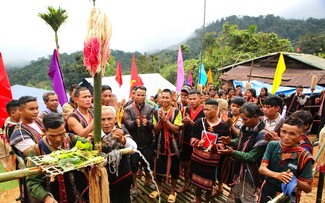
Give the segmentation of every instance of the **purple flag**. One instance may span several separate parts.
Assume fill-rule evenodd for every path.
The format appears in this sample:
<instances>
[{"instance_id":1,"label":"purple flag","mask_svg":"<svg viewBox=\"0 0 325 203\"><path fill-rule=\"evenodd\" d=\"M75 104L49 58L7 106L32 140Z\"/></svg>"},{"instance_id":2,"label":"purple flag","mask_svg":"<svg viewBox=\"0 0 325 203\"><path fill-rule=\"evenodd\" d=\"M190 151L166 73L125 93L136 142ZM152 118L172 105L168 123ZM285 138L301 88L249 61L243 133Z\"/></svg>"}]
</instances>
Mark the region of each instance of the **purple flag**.
<instances>
[{"instance_id":1,"label":"purple flag","mask_svg":"<svg viewBox=\"0 0 325 203\"><path fill-rule=\"evenodd\" d=\"M184 83L184 70L182 54L181 47L179 47L178 55L178 59L177 62L178 68L176 84L176 91L179 92L180 92Z\"/></svg>"},{"instance_id":2,"label":"purple flag","mask_svg":"<svg viewBox=\"0 0 325 203\"><path fill-rule=\"evenodd\" d=\"M63 104L67 102L67 97L65 89L61 71L57 56L57 52L55 49L54 51L49 69L48 74L52 81L53 87L54 92L58 95L58 99L61 106L63 106Z\"/></svg>"},{"instance_id":3,"label":"purple flag","mask_svg":"<svg viewBox=\"0 0 325 203\"><path fill-rule=\"evenodd\" d=\"M192 85L192 71L191 69L188 75L187 81L187 85L193 86Z\"/></svg>"}]
</instances>

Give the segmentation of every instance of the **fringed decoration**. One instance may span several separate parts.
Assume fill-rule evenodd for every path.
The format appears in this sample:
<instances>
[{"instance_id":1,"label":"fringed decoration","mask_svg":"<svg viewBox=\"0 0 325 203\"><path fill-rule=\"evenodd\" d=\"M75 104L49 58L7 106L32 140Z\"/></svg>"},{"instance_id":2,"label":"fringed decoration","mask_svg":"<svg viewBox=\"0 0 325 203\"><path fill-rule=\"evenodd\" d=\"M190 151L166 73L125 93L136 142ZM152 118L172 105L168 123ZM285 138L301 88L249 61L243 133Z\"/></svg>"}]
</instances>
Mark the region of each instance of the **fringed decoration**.
<instances>
[{"instance_id":1,"label":"fringed decoration","mask_svg":"<svg viewBox=\"0 0 325 203\"><path fill-rule=\"evenodd\" d=\"M85 42L84 47L84 65L85 65L87 70L89 71L91 76L95 76L94 75L96 72L101 62L100 57L100 50L101 52L100 42L98 38L92 38L87 42Z\"/></svg>"},{"instance_id":2,"label":"fringed decoration","mask_svg":"<svg viewBox=\"0 0 325 203\"><path fill-rule=\"evenodd\" d=\"M98 8L93 8L91 11L90 17L88 21L88 28L87 35L85 39L84 58L84 64L92 77L97 73L102 72L102 76L104 76L105 70L108 60L110 52L109 42L111 37L112 32L112 28L110 20L102 10Z\"/></svg>"},{"instance_id":3,"label":"fringed decoration","mask_svg":"<svg viewBox=\"0 0 325 203\"><path fill-rule=\"evenodd\" d=\"M108 203L110 202L109 187L108 176L107 171L105 167L101 167L100 169L101 183L101 202L104 203Z\"/></svg>"},{"instance_id":4,"label":"fringed decoration","mask_svg":"<svg viewBox=\"0 0 325 203\"><path fill-rule=\"evenodd\" d=\"M97 175L98 173L98 169L96 166L92 166L89 173L89 199L91 203L100 203L101 199L100 193L99 178L101 178Z\"/></svg>"},{"instance_id":5,"label":"fringed decoration","mask_svg":"<svg viewBox=\"0 0 325 203\"><path fill-rule=\"evenodd\" d=\"M97 164L97 165L92 166L89 173L89 199L91 203L110 203L109 188L108 176L106 168L101 164Z\"/></svg>"}]
</instances>

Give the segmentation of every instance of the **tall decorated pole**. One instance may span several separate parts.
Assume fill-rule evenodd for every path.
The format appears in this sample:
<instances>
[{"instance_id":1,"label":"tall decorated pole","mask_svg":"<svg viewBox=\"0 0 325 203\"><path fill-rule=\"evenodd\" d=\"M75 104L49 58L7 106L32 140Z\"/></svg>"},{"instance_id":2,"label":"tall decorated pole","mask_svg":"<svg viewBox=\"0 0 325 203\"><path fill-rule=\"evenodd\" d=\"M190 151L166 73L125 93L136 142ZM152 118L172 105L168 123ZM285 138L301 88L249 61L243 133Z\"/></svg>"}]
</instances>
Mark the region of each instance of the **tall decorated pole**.
<instances>
[{"instance_id":1,"label":"tall decorated pole","mask_svg":"<svg viewBox=\"0 0 325 203\"><path fill-rule=\"evenodd\" d=\"M94 82L94 119L94 137L95 149L101 151L101 88L102 78L104 75L110 52L109 42L112 34L112 28L110 20L102 10L95 7L95 0L93 0L94 7L92 8L88 22L88 26L87 33L84 44L84 64L92 77ZM110 201L107 173L106 168L102 165L91 167L89 174L89 197L91 203L109 203Z\"/></svg>"},{"instance_id":2,"label":"tall decorated pole","mask_svg":"<svg viewBox=\"0 0 325 203\"><path fill-rule=\"evenodd\" d=\"M112 31L111 23L109 19L106 15L101 9L94 7L91 11L89 20L88 21L88 28L87 33L84 44L84 64L92 77L93 77L94 83L94 133L95 149L100 149L101 133L101 82L105 72L105 69L107 65L110 52L109 43L111 37Z\"/></svg>"}]
</instances>

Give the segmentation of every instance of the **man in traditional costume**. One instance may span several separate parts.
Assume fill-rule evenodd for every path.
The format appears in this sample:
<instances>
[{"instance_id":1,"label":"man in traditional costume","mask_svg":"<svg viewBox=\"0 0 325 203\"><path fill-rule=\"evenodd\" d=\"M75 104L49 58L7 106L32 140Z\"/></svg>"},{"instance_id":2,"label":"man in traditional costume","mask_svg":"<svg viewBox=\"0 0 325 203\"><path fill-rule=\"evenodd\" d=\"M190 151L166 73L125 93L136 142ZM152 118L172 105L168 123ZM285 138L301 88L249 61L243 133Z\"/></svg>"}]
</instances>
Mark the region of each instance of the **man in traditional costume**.
<instances>
[{"instance_id":1,"label":"man in traditional costume","mask_svg":"<svg viewBox=\"0 0 325 203\"><path fill-rule=\"evenodd\" d=\"M67 121L68 131L75 134L79 135L83 137L93 137L93 134L92 134L94 126L93 120L94 116L94 114L91 108L92 106L92 97L90 92L87 88L83 87L78 87L74 93L75 101L77 104L77 108L68 116Z\"/></svg>"},{"instance_id":2,"label":"man in traditional costume","mask_svg":"<svg viewBox=\"0 0 325 203\"><path fill-rule=\"evenodd\" d=\"M284 123L280 131L281 141L271 141L268 145L258 172L265 176L265 180L262 185L259 199L259 203L265 203L277 195L282 192L290 196L292 202L299 202L299 199L301 191L308 193L312 191L312 185L311 185L313 177L312 173L313 159L312 155L305 149L299 146L299 142L301 139L304 126L304 122L300 119L296 117L290 116Z\"/></svg>"},{"instance_id":3,"label":"man in traditional costume","mask_svg":"<svg viewBox=\"0 0 325 203\"><path fill-rule=\"evenodd\" d=\"M21 163L16 167L23 167L26 163L26 155L32 150L33 146L39 143L39 141L43 136L43 123L38 117L39 112L39 108L38 103L36 98L31 96L21 96L18 101L19 107L19 111L21 116L20 121L15 127L10 138L10 144L13 150L17 156L17 160L23 160L17 163ZM21 178L19 182L21 197L22 201L29 201L31 200L25 186L25 178Z\"/></svg>"},{"instance_id":4,"label":"man in traditional costume","mask_svg":"<svg viewBox=\"0 0 325 203\"><path fill-rule=\"evenodd\" d=\"M10 144L17 155L25 159L26 156L35 144L38 144L39 140L43 137L43 125L42 121L38 118L39 108L36 98L31 96L23 96L18 100L19 106L19 110L21 114L21 121L16 126L10 138Z\"/></svg>"},{"instance_id":5,"label":"man in traditional costume","mask_svg":"<svg viewBox=\"0 0 325 203\"><path fill-rule=\"evenodd\" d=\"M76 170L68 172L56 176L53 182L50 181L50 177L43 174L29 176L26 180L26 184L32 196L37 199L46 203L53 202L51 203L64 202L89 202L88 192L88 182L83 172ZM28 156L38 156L50 153L57 150L68 150L74 147L77 141L84 143L88 142L87 140L74 134L66 133L65 124L64 120L62 116L54 113L54 114L45 115L43 119L44 127L44 135L40 142L29 152Z\"/></svg>"},{"instance_id":6,"label":"man in traditional costume","mask_svg":"<svg viewBox=\"0 0 325 203\"><path fill-rule=\"evenodd\" d=\"M224 144L236 147L236 150L228 146L223 150L219 150L219 154L226 154L231 155L234 160L234 170L233 181L230 193L227 201L232 203L237 202L249 203L256 202L256 189L261 185L262 180L258 172L261 160L266 148L267 142L264 138L265 131L263 131L265 123L258 118L262 115L262 113L259 107L253 102L247 102L241 108L241 118L244 125L241 127L239 136L232 140L228 137L220 137L220 139Z\"/></svg>"},{"instance_id":7,"label":"man in traditional costume","mask_svg":"<svg viewBox=\"0 0 325 203\"><path fill-rule=\"evenodd\" d=\"M160 192L163 190L161 184L163 176L166 178L166 183L170 183L169 182L170 175L171 177L172 186L168 198L167 202L175 202L177 194L175 190L176 185L179 174L179 132L182 125L182 116L180 110L176 108L172 107L172 93L169 89L165 89L161 92L162 98L162 106L159 110L154 112L154 116L153 120L155 137L154 149L156 153L155 167L156 179L158 187L158 191ZM156 198L158 195L157 191L153 191L149 196L152 198Z\"/></svg>"},{"instance_id":8,"label":"man in traditional costume","mask_svg":"<svg viewBox=\"0 0 325 203\"><path fill-rule=\"evenodd\" d=\"M215 172L217 167L219 163L220 156L217 152L220 147L224 148L221 144L217 142L218 136L230 136L230 131L229 126L218 117L218 104L217 100L211 100L207 100L204 104L203 110L205 117L197 119L193 127L193 134L191 140L191 144L193 147L193 151L191 159L191 180L192 184L196 186L195 194L195 198L194 202L198 203L202 201L201 196L202 190L205 190L206 192L205 202L209 202L212 194L213 186L216 180Z\"/></svg>"},{"instance_id":9,"label":"man in traditional costume","mask_svg":"<svg viewBox=\"0 0 325 203\"><path fill-rule=\"evenodd\" d=\"M102 129L102 150L104 153L108 153L115 149L130 148L137 150L137 145L130 135L128 131L124 127L120 128L116 125L116 111L114 107L110 106L103 106L102 109L101 123ZM129 155L122 155L121 159L116 166L116 163L111 163L106 165L108 175L110 191L110 199L111 203L131 203L130 194L130 190L132 182L132 173L130 165L130 159Z\"/></svg>"},{"instance_id":10,"label":"man in traditional costume","mask_svg":"<svg viewBox=\"0 0 325 203\"><path fill-rule=\"evenodd\" d=\"M182 131L182 136L180 141L181 145L181 162L180 167L182 171L183 169L183 174L185 181L185 185L177 190L179 192L183 192L189 189L190 183L190 165L193 148L190 143L190 142L192 135L192 128L195 123L196 120L200 118L204 117L203 109L203 105L201 105L201 99L200 101L201 92L197 90L191 90L188 95L189 99L189 103L190 105L186 107L183 107L182 112L183 121L182 119L183 126Z\"/></svg>"},{"instance_id":11,"label":"man in traditional costume","mask_svg":"<svg viewBox=\"0 0 325 203\"><path fill-rule=\"evenodd\" d=\"M153 125L152 120L154 109L155 108L145 102L146 96L146 88L143 86L137 86L133 97L135 101L124 109L124 122L125 126L130 133L132 137L137 144L138 150L144 155L145 159L149 162L150 166L149 167L153 170L153 131L152 133ZM135 153L130 156L131 165L133 178L133 187L131 192L134 197L138 195L139 192L137 184L137 173L139 166L144 167L145 175L145 186L151 186L152 184L150 175L145 162L140 158L139 154Z\"/></svg>"}]
</instances>

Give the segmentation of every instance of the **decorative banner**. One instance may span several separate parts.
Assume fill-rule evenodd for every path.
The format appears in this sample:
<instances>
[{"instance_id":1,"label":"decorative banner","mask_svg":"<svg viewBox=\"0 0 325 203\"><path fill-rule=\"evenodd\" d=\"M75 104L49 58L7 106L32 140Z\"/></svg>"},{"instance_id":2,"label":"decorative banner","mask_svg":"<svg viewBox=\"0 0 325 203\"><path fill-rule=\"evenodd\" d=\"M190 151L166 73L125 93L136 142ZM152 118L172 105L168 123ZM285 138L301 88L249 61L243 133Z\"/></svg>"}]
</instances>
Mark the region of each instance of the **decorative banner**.
<instances>
[{"instance_id":1,"label":"decorative banner","mask_svg":"<svg viewBox=\"0 0 325 203\"><path fill-rule=\"evenodd\" d=\"M58 99L61 106L62 106L68 101L66 93L62 75L57 55L58 55L56 50L54 50L51 62L49 69L48 74L52 81L53 87L54 92L58 95Z\"/></svg>"},{"instance_id":2,"label":"decorative banner","mask_svg":"<svg viewBox=\"0 0 325 203\"><path fill-rule=\"evenodd\" d=\"M191 69L188 75L187 82L186 84L192 86L192 71Z\"/></svg>"},{"instance_id":3,"label":"decorative banner","mask_svg":"<svg viewBox=\"0 0 325 203\"><path fill-rule=\"evenodd\" d=\"M12 100L12 96L10 84L6 71L3 61L1 51L0 54L0 91L1 89L0 98L0 126L1 128L5 120L9 115L7 114L6 107L7 103Z\"/></svg>"},{"instance_id":4,"label":"decorative banner","mask_svg":"<svg viewBox=\"0 0 325 203\"><path fill-rule=\"evenodd\" d=\"M176 91L179 92L180 92L184 83L184 71L183 60L181 48L180 46L178 52L178 57L177 62L178 68L176 84Z\"/></svg>"},{"instance_id":5,"label":"decorative banner","mask_svg":"<svg viewBox=\"0 0 325 203\"><path fill-rule=\"evenodd\" d=\"M206 83L208 78L207 79L207 75L205 71L203 63L201 63L200 66L198 78L198 84L201 85L205 86Z\"/></svg>"},{"instance_id":6,"label":"decorative banner","mask_svg":"<svg viewBox=\"0 0 325 203\"><path fill-rule=\"evenodd\" d=\"M212 72L210 67L209 70L207 74L208 80L207 82L210 83L214 82L213 81Z\"/></svg>"},{"instance_id":7,"label":"decorative banner","mask_svg":"<svg viewBox=\"0 0 325 203\"><path fill-rule=\"evenodd\" d=\"M122 84L123 84L122 77L122 68L120 62L120 60L118 60L118 64L117 65L115 79L119 85L120 88Z\"/></svg>"},{"instance_id":8,"label":"decorative banner","mask_svg":"<svg viewBox=\"0 0 325 203\"><path fill-rule=\"evenodd\" d=\"M143 83L140 77L139 77L135 61L135 57L134 53L132 57L131 74L130 89L129 98L131 98L132 94L132 88L135 86L139 86L143 85Z\"/></svg>"},{"instance_id":9,"label":"decorative banner","mask_svg":"<svg viewBox=\"0 0 325 203\"><path fill-rule=\"evenodd\" d=\"M275 73L271 93L272 94L274 95L276 92L276 91L280 85L282 81L282 76L286 69L284 58L282 53L281 52L279 58Z\"/></svg>"}]
</instances>

